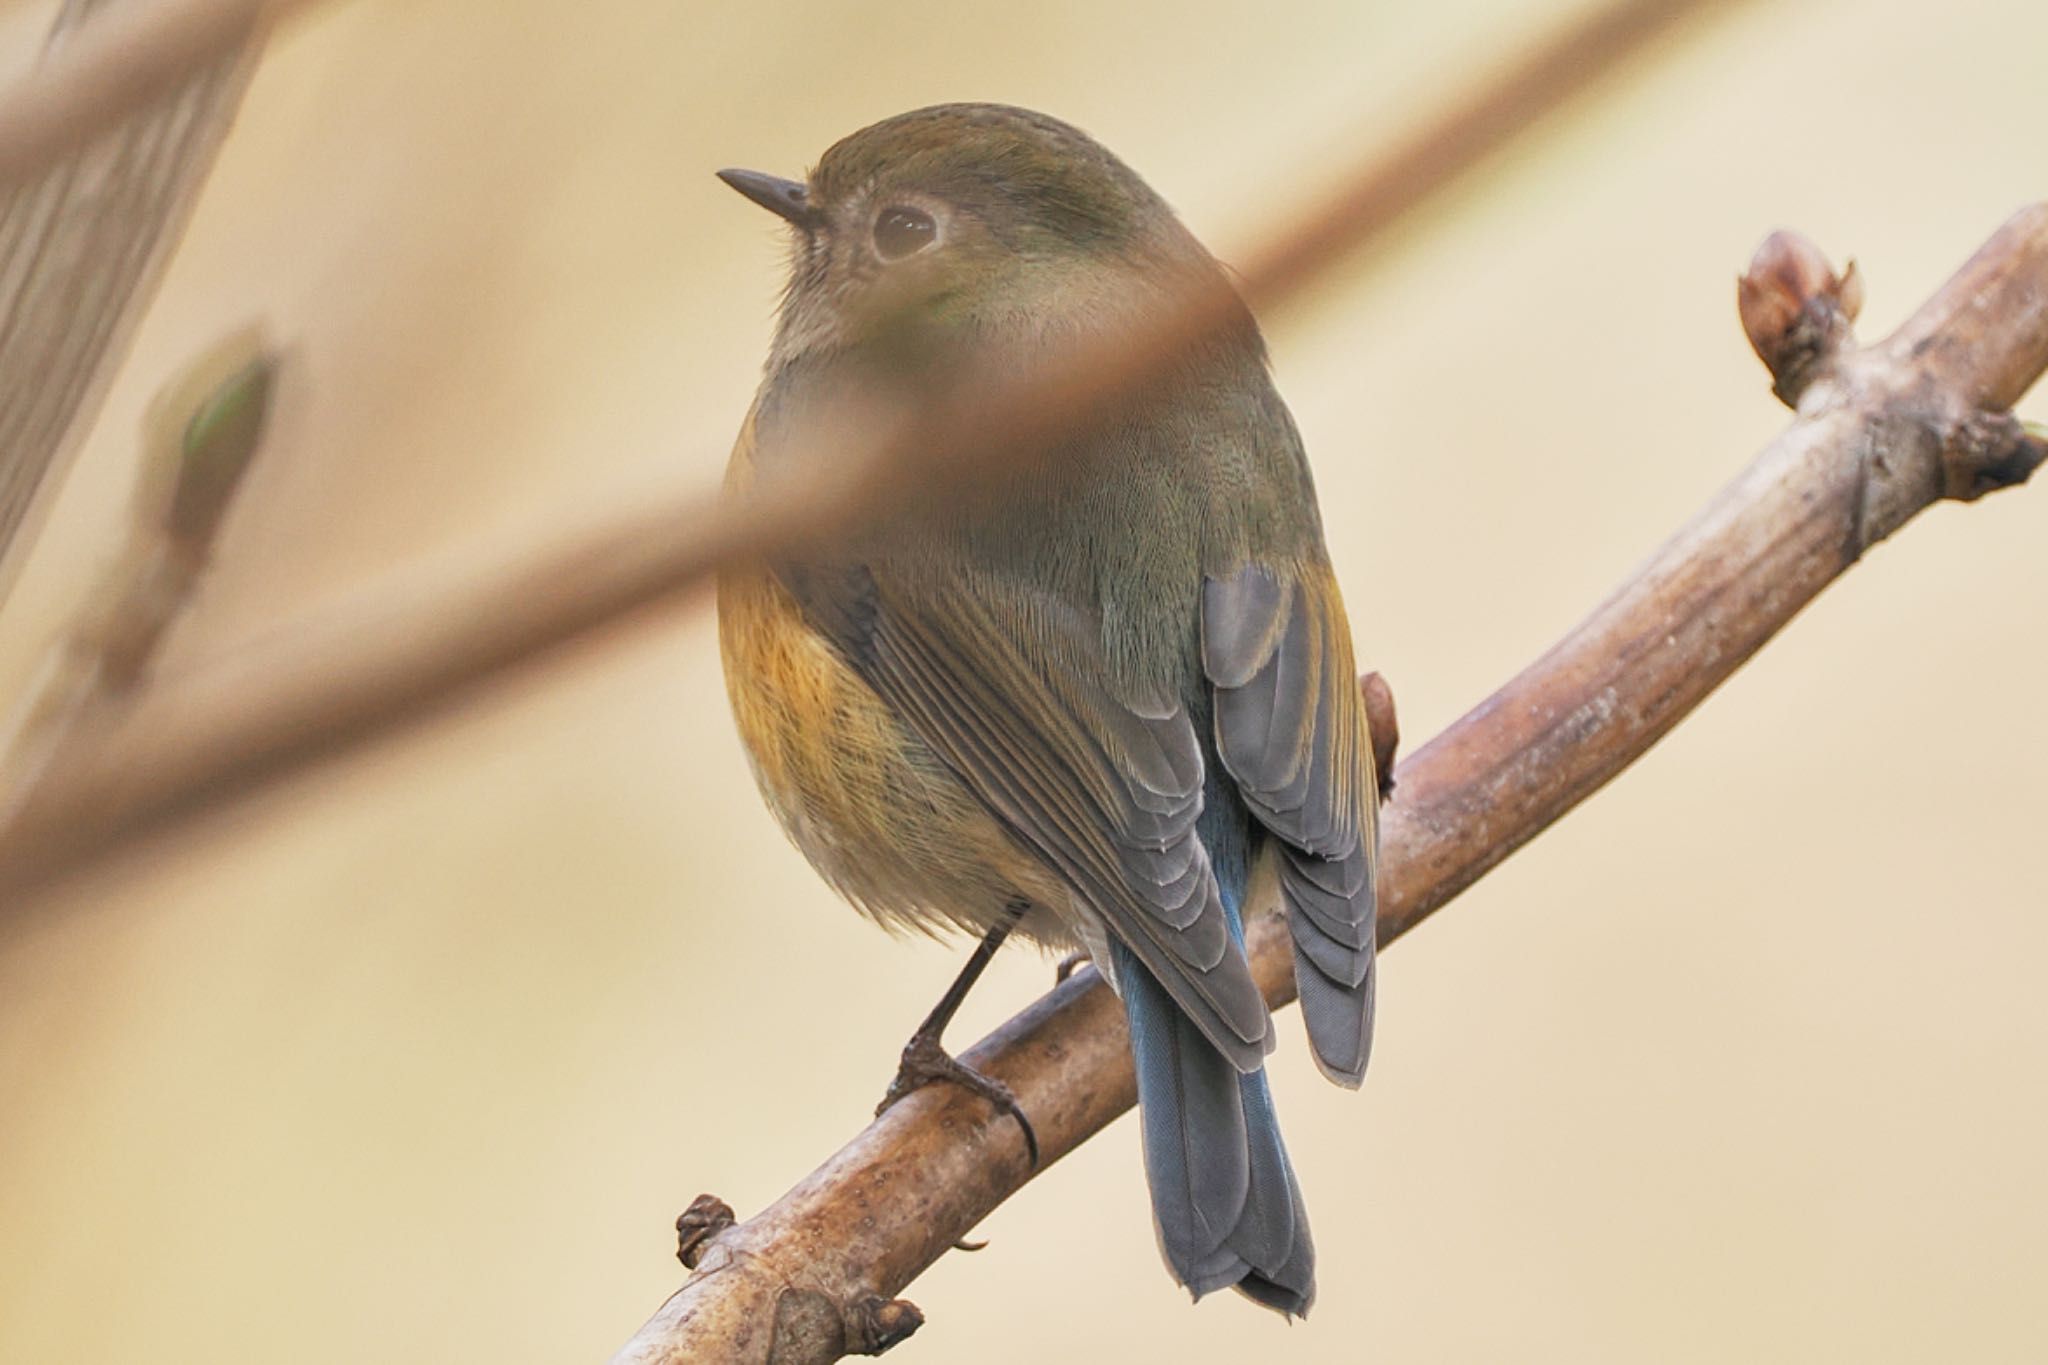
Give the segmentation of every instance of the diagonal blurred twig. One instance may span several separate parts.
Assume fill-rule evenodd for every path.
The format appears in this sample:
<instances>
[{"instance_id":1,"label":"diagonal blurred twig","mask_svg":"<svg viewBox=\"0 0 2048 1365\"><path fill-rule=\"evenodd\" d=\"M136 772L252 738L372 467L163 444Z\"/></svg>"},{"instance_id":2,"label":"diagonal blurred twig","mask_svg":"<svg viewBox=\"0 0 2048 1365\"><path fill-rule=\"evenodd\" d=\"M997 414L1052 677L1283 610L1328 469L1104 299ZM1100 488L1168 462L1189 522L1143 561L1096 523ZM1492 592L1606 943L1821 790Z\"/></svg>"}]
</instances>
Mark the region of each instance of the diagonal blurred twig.
<instances>
[{"instance_id":1,"label":"diagonal blurred twig","mask_svg":"<svg viewBox=\"0 0 2048 1365\"><path fill-rule=\"evenodd\" d=\"M1142 327L1103 336L1046 365L972 377L948 395L902 394L816 422L812 435L832 458L785 462L808 471L802 484L763 485L737 507L697 494L679 496L509 566L491 579L418 592L327 632L309 634L229 677L198 678L154 708L164 721L79 769L53 774L36 801L0 838L0 903L18 902L26 888L130 839L236 797L309 763L457 702L516 666L647 608L686 597L720 565L840 531L911 496L926 496L976 462L1034 459L1126 397L1141 391L1236 305L1205 295ZM1486 85L1455 101L1406 140L1341 180L1241 269L1240 286L1254 308L1274 305L1635 53L1689 14L1733 9L1699 0L1618 0L1559 30ZM965 450L974 456L939 467L931 455Z\"/></svg>"},{"instance_id":2,"label":"diagonal blurred twig","mask_svg":"<svg viewBox=\"0 0 2048 1365\"><path fill-rule=\"evenodd\" d=\"M0 101L0 604L4 600L45 508L176 242L240 102L258 52L246 29L164 80L145 87L117 86L122 100L101 115L80 113L80 72L105 69L85 58L108 49L109 31L135 41L137 21L152 8L142 0L65 0L41 67ZM9 148L38 151L35 163L9 159ZM24 141L26 128L46 128L41 144ZM102 139L85 140L118 120L121 124ZM22 108L44 111L39 119L23 119Z\"/></svg>"},{"instance_id":3,"label":"diagonal blurred twig","mask_svg":"<svg viewBox=\"0 0 2048 1365\"><path fill-rule=\"evenodd\" d=\"M0 94L0 185L13 183L55 164L67 151L116 125L131 113L184 87L201 69L244 50L275 20L313 0L129 0L68 37L29 75Z\"/></svg>"},{"instance_id":4,"label":"diagonal blurred twig","mask_svg":"<svg viewBox=\"0 0 2048 1365\"><path fill-rule=\"evenodd\" d=\"M2025 480L2048 450L2006 410L2048 367L2048 203L2020 212L1888 340L1860 351L1849 338L1854 297L1806 244L1779 235L1766 244L1744 285L1743 320L1798 417L1738 478L1569 636L1398 768L1399 794L1385 814L1380 943L1390 943L1632 763L1871 546L1940 498L1968 499ZM759 1216L740 1224L706 1195L678 1225L694 1275L614 1357L614 1365L824 1365L847 1354L877 1354L917 1329L922 1313L895 1295L1033 1176L1018 1126L960 1087L931 1086L900 1102ZM1068 980L962 1057L1011 1088L1029 1114L1047 1164L1073 1149L1131 1106L1136 1096L1122 1010L1092 972ZM1261 988L1275 1006L1294 998L1291 935L1270 912L1252 923L1249 946Z\"/></svg>"},{"instance_id":5,"label":"diagonal blurred twig","mask_svg":"<svg viewBox=\"0 0 2048 1365\"><path fill-rule=\"evenodd\" d=\"M164 420L178 423L176 436L153 430L128 545L66 637L50 655L42 677L0 739L6 767L0 770L0 823L23 806L45 772L60 769L73 746L135 699L169 631L193 599L211 558L215 536L260 447L277 369L274 357L247 336L236 339L166 396ZM254 345L258 353L192 403L198 384L217 376L223 356L241 360Z\"/></svg>"}]
</instances>

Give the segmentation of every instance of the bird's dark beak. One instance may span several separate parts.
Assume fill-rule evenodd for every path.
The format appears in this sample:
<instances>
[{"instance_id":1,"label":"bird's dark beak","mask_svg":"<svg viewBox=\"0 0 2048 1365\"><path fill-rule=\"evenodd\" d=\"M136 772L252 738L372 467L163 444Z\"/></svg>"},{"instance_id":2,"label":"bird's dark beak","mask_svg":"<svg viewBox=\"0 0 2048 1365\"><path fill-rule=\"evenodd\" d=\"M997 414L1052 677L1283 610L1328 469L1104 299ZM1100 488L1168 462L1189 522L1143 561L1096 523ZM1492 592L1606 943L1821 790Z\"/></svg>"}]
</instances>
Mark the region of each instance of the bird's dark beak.
<instances>
[{"instance_id":1,"label":"bird's dark beak","mask_svg":"<svg viewBox=\"0 0 2048 1365\"><path fill-rule=\"evenodd\" d=\"M806 185L755 171L739 169L725 169L717 172L718 178L751 201L801 228L808 230L817 225L818 213L809 203Z\"/></svg>"}]
</instances>

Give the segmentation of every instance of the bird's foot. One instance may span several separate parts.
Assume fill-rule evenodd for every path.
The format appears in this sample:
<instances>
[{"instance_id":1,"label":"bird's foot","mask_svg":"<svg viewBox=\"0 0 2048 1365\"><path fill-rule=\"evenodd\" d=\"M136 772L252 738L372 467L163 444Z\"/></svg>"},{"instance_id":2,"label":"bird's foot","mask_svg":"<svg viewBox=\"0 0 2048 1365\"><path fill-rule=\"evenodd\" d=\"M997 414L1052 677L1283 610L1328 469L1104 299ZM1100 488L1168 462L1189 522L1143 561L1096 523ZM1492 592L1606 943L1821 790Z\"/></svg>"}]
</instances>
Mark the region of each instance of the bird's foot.
<instances>
[{"instance_id":1,"label":"bird's foot","mask_svg":"<svg viewBox=\"0 0 2048 1365\"><path fill-rule=\"evenodd\" d=\"M1039 1165L1040 1153L1036 1132L1014 1093L1004 1084L973 1069L944 1051L936 1035L921 1030L904 1046L898 1072L875 1110L877 1118L918 1088L935 1081L949 1082L985 1099L999 1111L1012 1116L1021 1128L1031 1167Z\"/></svg>"},{"instance_id":2,"label":"bird's foot","mask_svg":"<svg viewBox=\"0 0 2048 1365\"><path fill-rule=\"evenodd\" d=\"M1092 961L1086 952L1077 951L1062 958L1055 968L1055 985L1062 984L1079 968L1088 964Z\"/></svg>"}]
</instances>

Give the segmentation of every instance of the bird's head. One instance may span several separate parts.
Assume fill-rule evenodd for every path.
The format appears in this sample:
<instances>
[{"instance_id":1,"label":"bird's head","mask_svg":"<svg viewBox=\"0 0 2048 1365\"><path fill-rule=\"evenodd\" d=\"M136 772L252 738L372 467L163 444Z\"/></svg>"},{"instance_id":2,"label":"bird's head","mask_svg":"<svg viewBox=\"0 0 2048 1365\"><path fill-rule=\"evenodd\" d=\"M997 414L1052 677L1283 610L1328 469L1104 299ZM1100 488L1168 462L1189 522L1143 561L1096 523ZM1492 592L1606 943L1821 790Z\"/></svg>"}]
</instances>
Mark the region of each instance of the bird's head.
<instances>
[{"instance_id":1,"label":"bird's head","mask_svg":"<svg viewBox=\"0 0 2048 1365\"><path fill-rule=\"evenodd\" d=\"M875 341L893 328L946 343L974 332L1023 342L1124 315L1130 307L1156 301L1195 271L1207 283L1218 269L1157 194L1110 152L1084 133L1044 115L995 104L950 104L916 110L867 127L832 146L803 183L743 169L719 172L728 185L788 222L794 231L792 267L772 363Z\"/></svg>"}]
</instances>

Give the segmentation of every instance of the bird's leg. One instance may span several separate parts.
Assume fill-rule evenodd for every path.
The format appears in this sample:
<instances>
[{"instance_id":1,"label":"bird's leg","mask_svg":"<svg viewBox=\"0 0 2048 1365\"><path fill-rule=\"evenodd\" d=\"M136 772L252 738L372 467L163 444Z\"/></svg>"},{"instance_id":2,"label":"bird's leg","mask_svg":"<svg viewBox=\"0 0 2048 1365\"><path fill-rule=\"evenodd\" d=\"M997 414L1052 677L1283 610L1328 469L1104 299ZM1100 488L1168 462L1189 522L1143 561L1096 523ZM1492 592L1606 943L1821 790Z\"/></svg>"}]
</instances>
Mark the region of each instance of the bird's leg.
<instances>
[{"instance_id":1,"label":"bird's leg","mask_svg":"<svg viewBox=\"0 0 2048 1365\"><path fill-rule=\"evenodd\" d=\"M987 1099L995 1108L1012 1116L1021 1127L1032 1167L1039 1163L1039 1149L1035 1131L1013 1092L1006 1085L965 1065L946 1052L941 1045L941 1035L1003 942L1030 907L1028 903L1016 902L1006 906L1007 916L990 929L957 977L903 1048L899 1069L875 1111L878 1117L907 1095L931 1081L945 1080Z\"/></svg>"}]
</instances>

